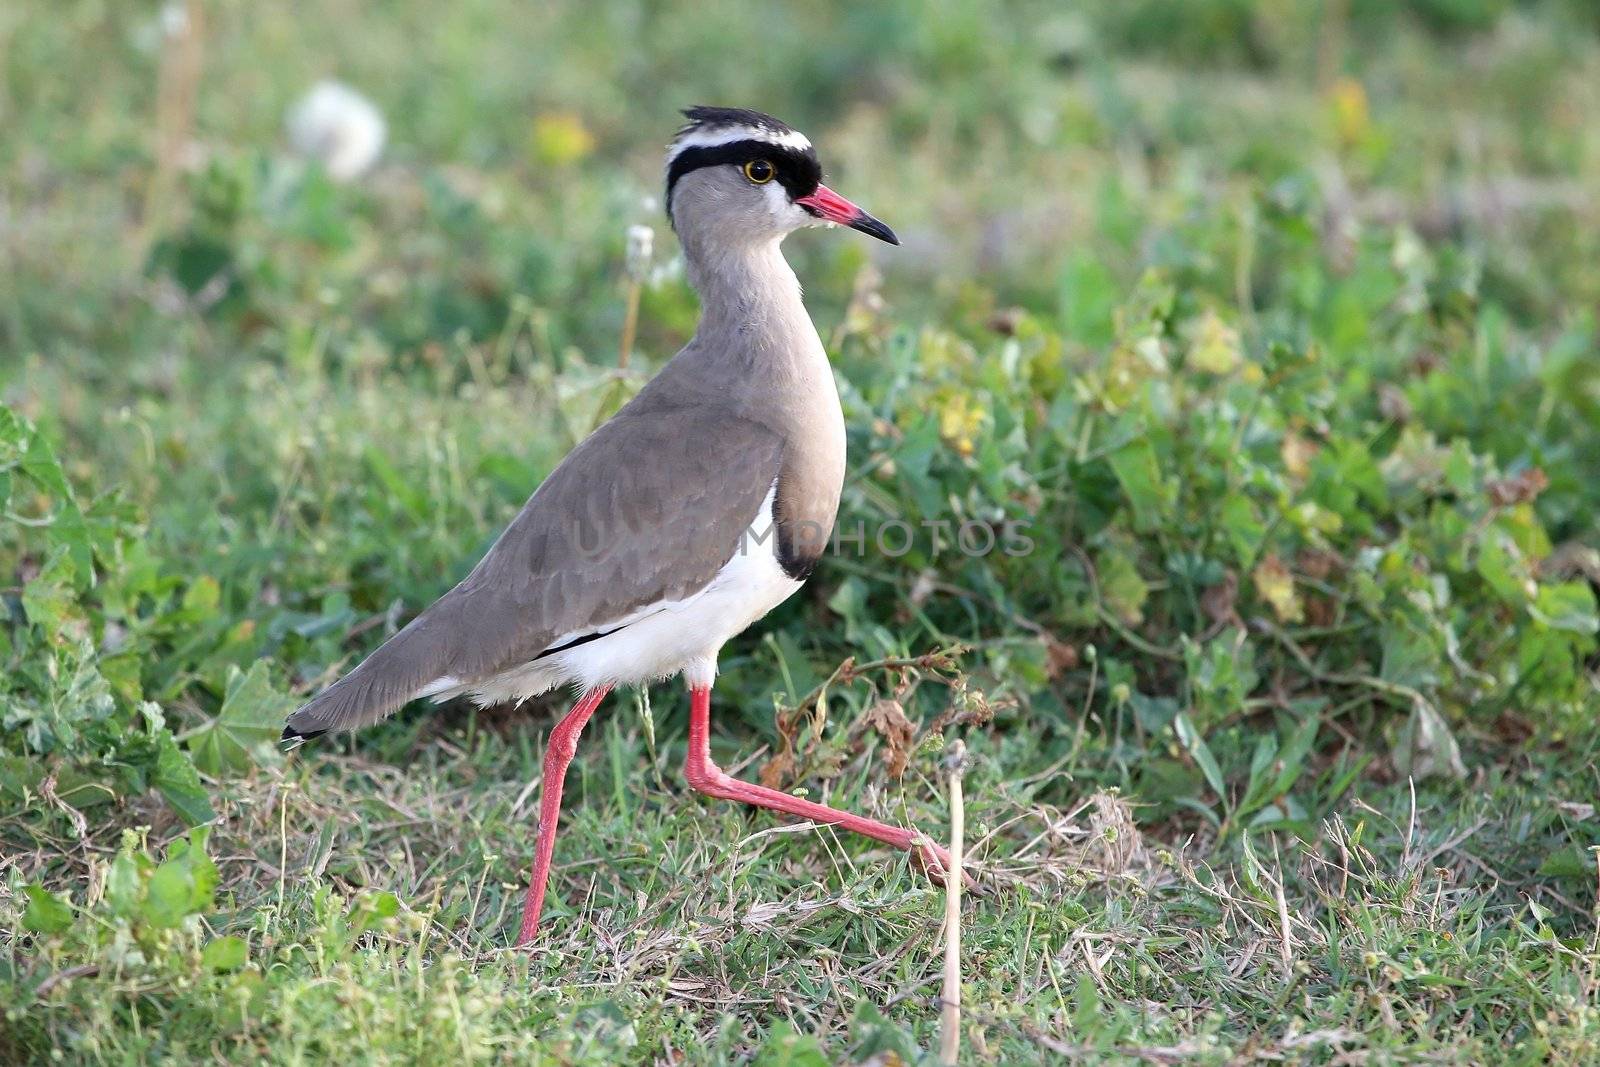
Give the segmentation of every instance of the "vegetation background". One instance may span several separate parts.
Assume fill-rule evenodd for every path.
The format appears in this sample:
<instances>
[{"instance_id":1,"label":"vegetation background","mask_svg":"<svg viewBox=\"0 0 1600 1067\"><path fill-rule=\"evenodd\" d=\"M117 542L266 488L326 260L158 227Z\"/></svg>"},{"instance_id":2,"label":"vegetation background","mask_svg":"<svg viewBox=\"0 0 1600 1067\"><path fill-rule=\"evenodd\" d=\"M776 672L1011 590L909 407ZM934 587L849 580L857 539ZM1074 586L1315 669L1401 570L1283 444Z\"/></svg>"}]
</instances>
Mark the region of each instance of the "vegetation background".
<instances>
[{"instance_id":1,"label":"vegetation background","mask_svg":"<svg viewBox=\"0 0 1600 1067\"><path fill-rule=\"evenodd\" d=\"M688 103L754 105L808 130L838 186L905 236L898 250L838 232L788 242L840 377L852 457L842 522L1031 523L1034 552L973 557L948 548L831 557L804 592L729 649L718 689L720 759L746 773L944 834L944 742L966 741L969 836L992 892L965 906L967 1062L1600 1062L1600 657L1600 11L1591 0L1155 0L979 3L313 2L22 0L0 11L0 1060L7 1062L911 1063L934 1045L942 899L899 854L692 796L680 781L685 701L672 687L611 699L575 764L541 950L508 949L535 828L530 805L552 707L411 709L377 730L282 753L280 718L461 576L550 467L690 336L697 312L659 206L659 151ZM389 130L378 166L347 181L290 151L284 115L322 78L339 78L375 102ZM654 228L654 257L627 265L628 227ZM641 302L627 366L620 355L633 290Z\"/></svg>"}]
</instances>

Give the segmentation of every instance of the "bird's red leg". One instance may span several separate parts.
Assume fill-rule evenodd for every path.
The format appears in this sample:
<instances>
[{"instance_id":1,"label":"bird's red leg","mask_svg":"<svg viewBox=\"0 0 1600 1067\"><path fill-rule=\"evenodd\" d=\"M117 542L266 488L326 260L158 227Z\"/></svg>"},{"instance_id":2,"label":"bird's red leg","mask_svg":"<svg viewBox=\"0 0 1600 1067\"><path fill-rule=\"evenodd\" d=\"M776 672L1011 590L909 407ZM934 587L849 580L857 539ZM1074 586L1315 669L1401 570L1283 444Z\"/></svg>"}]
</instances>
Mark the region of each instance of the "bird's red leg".
<instances>
[{"instance_id":1,"label":"bird's red leg","mask_svg":"<svg viewBox=\"0 0 1600 1067\"><path fill-rule=\"evenodd\" d=\"M689 784L698 791L722 799L738 801L845 828L906 850L917 849L925 867L938 879L953 866L948 852L917 832L809 801L772 789L734 779L714 764L709 753L710 691L708 687L691 687L691 707L688 755L684 771Z\"/></svg>"},{"instance_id":2,"label":"bird's red leg","mask_svg":"<svg viewBox=\"0 0 1600 1067\"><path fill-rule=\"evenodd\" d=\"M556 836L565 775L583 728L611 687L607 685L589 690L582 694L568 714L551 730L544 759L537 844L531 883L527 894L517 945L527 945L537 933Z\"/></svg>"}]
</instances>

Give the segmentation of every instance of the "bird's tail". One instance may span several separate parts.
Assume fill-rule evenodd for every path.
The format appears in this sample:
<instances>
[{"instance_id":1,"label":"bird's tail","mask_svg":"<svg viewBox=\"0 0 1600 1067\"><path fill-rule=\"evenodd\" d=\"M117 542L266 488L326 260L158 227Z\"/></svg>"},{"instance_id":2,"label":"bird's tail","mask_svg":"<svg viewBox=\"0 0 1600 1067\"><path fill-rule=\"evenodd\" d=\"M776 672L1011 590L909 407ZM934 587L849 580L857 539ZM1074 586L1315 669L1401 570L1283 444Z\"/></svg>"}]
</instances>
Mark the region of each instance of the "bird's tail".
<instances>
[{"instance_id":1,"label":"bird's tail","mask_svg":"<svg viewBox=\"0 0 1600 1067\"><path fill-rule=\"evenodd\" d=\"M353 730L381 721L417 697L427 695L426 688L446 673L443 661L448 660L448 650L427 611L387 641L348 674L331 685L288 717L281 739L285 741L313 738L333 730Z\"/></svg>"}]
</instances>

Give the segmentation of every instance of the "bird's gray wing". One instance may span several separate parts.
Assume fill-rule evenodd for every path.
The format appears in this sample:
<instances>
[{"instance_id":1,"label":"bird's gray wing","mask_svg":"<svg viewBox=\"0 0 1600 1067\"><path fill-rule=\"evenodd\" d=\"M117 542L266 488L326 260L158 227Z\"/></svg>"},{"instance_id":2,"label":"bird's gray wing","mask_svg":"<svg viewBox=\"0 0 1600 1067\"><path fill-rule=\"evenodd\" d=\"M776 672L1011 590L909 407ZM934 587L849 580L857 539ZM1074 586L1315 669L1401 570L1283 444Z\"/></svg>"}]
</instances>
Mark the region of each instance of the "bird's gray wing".
<instances>
[{"instance_id":1,"label":"bird's gray wing","mask_svg":"<svg viewBox=\"0 0 1600 1067\"><path fill-rule=\"evenodd\" d=\"M685 598L706 586L734 553L781 468L784 440L773 428L729 412L667 402L642 394L582 443L546 479L475 569L463 580L345 676L289 717L285 738L360 727L385 718L442 677L468 686L535 659L557 639L592 633L654 602Z\"/></svg>"}]
</instances>

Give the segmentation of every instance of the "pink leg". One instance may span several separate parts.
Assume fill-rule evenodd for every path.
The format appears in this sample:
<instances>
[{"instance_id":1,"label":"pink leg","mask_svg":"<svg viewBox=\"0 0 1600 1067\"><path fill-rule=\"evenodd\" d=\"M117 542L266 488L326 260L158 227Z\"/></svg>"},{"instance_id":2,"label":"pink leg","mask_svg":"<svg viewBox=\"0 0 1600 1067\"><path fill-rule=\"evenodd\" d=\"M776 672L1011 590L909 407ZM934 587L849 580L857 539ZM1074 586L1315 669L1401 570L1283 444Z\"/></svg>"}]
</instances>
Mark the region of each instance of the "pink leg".
<instances>
[{"instance_id":1,"label":"pink leg","mask_svg":"<svg viewBox=\"0 0 1600 1067\"><path fill-rule=\"evenodd\" d=\"M698 791L722 799L737 801L786 813L810 820L839 826L906 850L916 849L925 868L938 881L952 867L948 852L917 832L802 799L776 790L734 779L715 765L709 753L710 689L696 687L691 689L691 712L689 734L689 749L685 772L689 784Z\"/></svg>"},{"instance_id":2,"label":"pink leg","mask_svg":"<svg viewBox=\"0 0 1600 1067\"><path fill-rule=\"evenodd\" d=\"M556 836L565 775L583 728L611 687L601 686L583 693L570 711L551 731L544 760L537 845L531 883L526 898L522 921L517 943L519 947L528 944L537 933Z\"/></svg>"}]
</instances>

